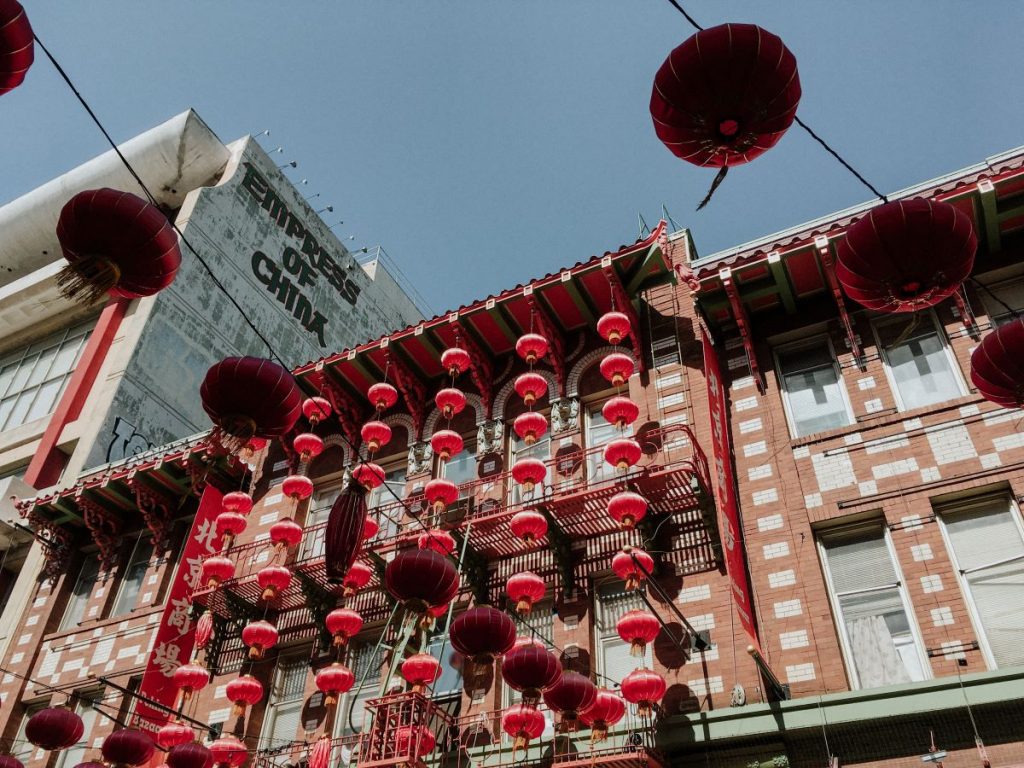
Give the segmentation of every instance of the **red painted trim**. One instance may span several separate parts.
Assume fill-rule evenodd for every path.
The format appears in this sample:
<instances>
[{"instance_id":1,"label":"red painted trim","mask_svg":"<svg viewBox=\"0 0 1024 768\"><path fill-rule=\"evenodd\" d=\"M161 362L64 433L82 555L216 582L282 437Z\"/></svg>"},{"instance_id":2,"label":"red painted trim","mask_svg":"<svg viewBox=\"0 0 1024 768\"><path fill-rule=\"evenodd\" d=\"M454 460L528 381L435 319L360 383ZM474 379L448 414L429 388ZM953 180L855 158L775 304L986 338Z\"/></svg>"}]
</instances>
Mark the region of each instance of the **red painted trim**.
<instances>
[{"instance_id":1,"label":"red painted trim","mask_svg":"<svg viewBox=\"0 0 1024 768\"><path fill-rule=\"evenodd\" d=\"M105 307L100 315L66 389L56 409L52 415L35 454L25 474L24 482L37 489L48 487L58 481L69 457L56 446L66 425L73 422L80 416L117 332L131 302L129 299L112 299Z\"/></svg>"}]
</instances>

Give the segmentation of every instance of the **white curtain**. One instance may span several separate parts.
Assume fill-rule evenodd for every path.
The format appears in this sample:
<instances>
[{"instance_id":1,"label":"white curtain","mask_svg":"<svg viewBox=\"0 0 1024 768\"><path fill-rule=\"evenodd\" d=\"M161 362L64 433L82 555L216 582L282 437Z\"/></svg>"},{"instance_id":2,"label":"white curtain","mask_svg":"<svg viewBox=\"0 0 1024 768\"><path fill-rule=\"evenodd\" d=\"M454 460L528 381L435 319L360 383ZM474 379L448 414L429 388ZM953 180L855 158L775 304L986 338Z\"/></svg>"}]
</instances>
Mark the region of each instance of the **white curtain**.
<instances>
[{"instance_id":1,"label":"white curtain","mask_svg":"<svg viewBox=\"0 0 1024 768\"><path fill-rule=\"evenodd\" d=\"M876 615L859 618L846 624L852 651L861 689L864 689L909 682L911 679L900 656L884 618Z\"/></svg>"}]
</instances>

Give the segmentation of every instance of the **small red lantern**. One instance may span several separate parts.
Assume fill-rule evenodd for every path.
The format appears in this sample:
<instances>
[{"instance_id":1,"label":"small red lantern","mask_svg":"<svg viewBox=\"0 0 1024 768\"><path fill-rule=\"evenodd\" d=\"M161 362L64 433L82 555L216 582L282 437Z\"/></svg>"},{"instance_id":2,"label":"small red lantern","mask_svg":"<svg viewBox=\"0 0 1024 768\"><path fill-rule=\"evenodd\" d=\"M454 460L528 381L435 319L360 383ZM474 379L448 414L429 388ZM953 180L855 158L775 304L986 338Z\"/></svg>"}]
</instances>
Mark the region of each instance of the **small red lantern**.
<instances>
[{"instance_id":1,"label":"small red lantern","mask_svg":"<svg viewBox=\"0 0 1024 768\"><path fill-rule=\"evenodd\" d=\"M544 716L536 707L520 703L509 706L502 715L502 729L508 735L514 738L513 755L520 749L525 749L531 739L535 739L542 735L546 724Z\"/></svg>"},{"instance_id":2,"label":"small red lantern","mask_svg":"<svg viewBox=\"0 0 1024 768\"><path fill-rule=\"evenodd\" d=\"M430 443L433 451L442 460L446 461L463 450L464 446L463 438L456 432L446 429L435 432L431 437Z\"/></svg>"},{"instance_id":3,"label":"small red lantern","mask_svg":"<svg viewBox=\"0 0 1024 768\"><path fill-rule=\"evenodd\" d=\"M227 683L225 690L228 700L232 702L233 706L232 714L237 717L244 715L246 707L254 705L263 700L264 690L262 683L251 675L246 674L232 680Z\"/></svg>"},{"instance_id":4,"label":"small red lantern","mask_svg":"<svg viewBox=\"0 0 1024 768\"><path fill-rule=\"evenodd\" d=\"M345 646L349 640L360 632L363 625L363 618L358 612L347 608L338 608L329 612L325 619L326 627L333 637L333 645L338 646Z\"/></svg>"},{"instance_id":5,"label":"small red lantern","mask_svg":"<svg viewBox=\"0 0 1024 768\"><path fill-rule=\"evenodd\" d=\"M490 663L496 657L501 656L512 648L516 638L516 625L507 614L490 606L483 605L475 607L461 614L453 620L449 634L450 641L455 650L479 664Z\"/></svg>"},{"instance_id":6,"label":"small red lantern","mask_svg":"<svg viewBox=\"0 0 1024 768\"><path fill-rule=\"evenodd\" d=\"M630 591L638 589L646 579L648 574L653 573L654 561L648 553L641 549L633 547L626 547L612 558L612 570L618 577L626 582L626 589Z\"/></svg>"},{"instance_id":7,"label":"small red lantern","mask_svg":"<svg viewBox=\"0 0 1024 768\"><path fill-rule=\"evenodd\" d=\"M326 398L320 397L311 397L304 400L302 406L303 413L307 420L314 426L320 422L325 420L332 414L332 407L330 403Z\"/></svg>"},{"instance_id":8,"label":"small red lantern","mask_svg":"<svg viewBox=\"0 0 1024 768\"><path fill-rule=\"evenodd\" d=\"M517 482L521 484L526 492L531 492L537 484L541 483L546 478L547 470L546 466L543 461L533 458L524 458L516 461L512 468L513 479Z\"/></svg>"},{"instance_id":9,"label":"small red lantern","mask_svg":"<svg viewBox=\"0 0 1024 768\"><path fill-rule=\"evenodd\" d=\"M317 671L315 681L318 690L325 694L325 706L335 706L340 695L350 690L354 682L354 674L349 668L338 662L334 663Z\"/></svg>"},{"instance_id":10,"label":"small red lantern","mask_svg":"<svg viewBox=\"0 0 1024 768\"><path fill-rule=\"evenodd\" d=\"M213 615L207 608L199 618L196 623L195 632L195 643L197 648L205 649L213 635Z\"/></svg>"},{"instance_id":11,"label":"small red lantern","mask_svg":"<svg viewBox=\"0 0 1024 768\"><path fill-rule=\"evenodd\" d=\"M402 603L410 612L423 614L431 606L450 602L458 594L459 584L459 575L450 559L445 557L430 549L412 549L401 552L387 564L385 571L385 586L389 593Z\"/></svg>"},{"instance_id":12,"label":"small red lantern","mask_svg":"<svg viewBox=\"0 0 1024 768\"><path fill-rule=\"evenodd\" d=\"M367 490L371 491L382 485L385 479L385 473L382 467L376 463L368 462L364 462L355 467L352 472L352 478Z\"/></svg>"},{"instance_id":13,"label":"small red lantern","mask_svg":"<svg viewBox=\"0 0 1024 768\"><path fill-rule=\"evenodd\" d=\"M661 629L661 625L656 616L648 611L638 610L632 610L623 614L617 622L616 627L618 634L623 640L631 645L631 654L635 656L642 656L647 645L655 640Z\"/></svg>"},{"instance_id":14,"label":"small red lantern","mask_svg":"<svg viewBox=\"0 0 1024 768\"><path fill-rule=\"evenodd\" d=\"M209 748L213 755L216 768L238 768L246 761L248 754L246 746L238 738L229 735L220 737L211 744Z\"/></svg>"},{"instance_id":15,"label":"small red lantern","mask_svg":"<svg viewBox=\"0 0 1024 768\"><path fill-rule=\"evenodd\" d=\"M3 0L0 4L0 96L21 85L34 60L34 36L32 28L22 5L15 0Z\"/></svg>"},{"instance_id":16,"label":"small red lantern","mask_svg":"<svg viewBox=\"0 0 1024 768\"><path fill-rule=\"evenodd\" d=\"M367 396L371 403L379 413L393 406L398 401L398 392L395 387L385 382L381 382L370 386L367 392Z\"/></svg>"},{"instance_id":17,"label":"small red lantern","mask_svg":"<svg viewBox=\"0 0 1024 768\"><path fill-rule=\"evenodd\" d=\"M262 590L261 600L269 602L274 600L290 585L292 576L291 571L283 565L271 564L264 567L257 572L257 581Z\"/></svg>"},{"instance_id":18,"label":"small red lantern","mask_svg":"<svg viewBox=\"0 0 1024 768\"><path fill-rule=\"evenodd\" d=\"M229 549L232 545L236 537L246 529L247 525L247 518L239 513L226 511L218 514L215 520L215 525L217 533L222 539L224 549Z\"/></svg>"},{"instance_id":19,"label":"small red lantern","mask_svg":"<svg viewBox=\"0 0 1024 768\"><path fill-rule=\"evenodd\" d=\"M580 713L580 719L584 724L592 729L591 742L599 742L607 737L609 728L619 722L625 714L625 703L619 695L605 688L599 688L594 703L587 709Z\"/></svg>"},{"instance_id":20,"label":"small red lantern","mask_svg":"<svg viewBox=\"0 0 1024 768\"><path fill-rule=\"evenodd\" d=\"M215 555L205 559L202 564L201 571L201 581L206 584L208 588L216 588L225 581L234 577L235 565L233 561L222 555Z\"/></svg>"},{"instance_id":21,"label":"small red lantern","mask_svg":"<svg viewBox=\"0 0 1024 768\"><path fill-rule=\"evenodd\" d=\"M213 768L213 754L208 748L197 742L191 740L171 748L166 758L166 768Z\"/></svg>"},{"instance_id":22,"label":"small red lantern","mask_svg":"<svg viewBox=\"0 0 1024 768\"><path fill-rule=\"evenodd\" d=\"M249 658L253 660L262 659L266 650L272 648L278 640L278 631L274 625L264 620L259 620L248 623L242 630L241 637L244 644L249 647Z\"/></svg>"},{"instance_id":23,"label":"small red lantern","mask_svg":"<svg viewBox=\"0 0 1024 768\"><path fill-rule=\"evenodd\" d=\"M79 742L84 732L84 725L80 716L66 707L47 707L31 715L26 723L24 731L26 740L38 747L48 751L65 749Z\"/></svg>"},{"instance_id":24,"label":"small red lantern","mask_svg":"<svg viewBox=\"0 0 1024 768\"><path fill-rule=\"evenodd\" d=\"M531 365L547 354L549 347L549 342L544 336L534 333L526 333L517 340L516 347L516 351L518 355Z\"/></svg>"},{"instance_id":25,"label":"small red lantern","mask_svg":"<svg viewBox=\"0 0 1024 768\"><path fill-rule=\"evenodd\" d=\"M532 543L542 538L547 534L548 528L547 518L541 513L535 510L523 510L513 515L509 522L511 533L526 543Z\"/></svg>"},{"instance_id":26,"label":"small red lantern","mask_svg":"<svg viewBox=\"0 0 1024 768\"><path fill-rule=\"evenodd\" d=\"M514 574L507 579L506 586L506 592L510 598L517 603L516 608L517 613L524 614L529 614L532 609L533 604L543 599L546 593L546 585L543 579L535 573L527 571Z\"/></svg>"},{"instance_id":27,"label":"small red lantern","mask_svg":"<svg viewBox=\"0 0 1024 768\"><path fill-rule=\"evenodd\" d=\"M309 497L312 493L314 489L312 481L309 477L302 475L290 475L283 480L281 486L281 490L284 495L296 503Z\"/></svg>"},{"instance_id":28,"label":"small red lantern","mask_svg":"<svg viewBox=\"0 0 1024 768\"><path fill-rule=\"evenodd\" d=\"M531 411L527 411L517 416L513 423L514 430L527 445L532 445L541 437L545 434L548 424L547 420L542 414Z\"/></svg>"},{"instance_id":29,"label":"small red lantern","mask_svg":"<svg viewBox=\"0 0 1024 768\"><path fill-rule=\"evenodd\" d=\"M368 452L372 454L377 452L380 448L389 443L392 437L392 429L384 422L377 420L373 420L364 424L361 429L361 438L367 445Z\"/></svg>"},{"instance_id":30,"label":"small red lantern","mask_svg":"<svg viewBox=\"0 0 1024 768\"><path fill-rule=\"evenodd\" d=\"M398 755L410 754L411 762L415 763L420 757L433 751L436 745L435 735L424 725L415 726L407 725L395 729L395 750Z\"/></svg>"},{"instance_id":31,"label":"small red lantern","mask_svg":"<svg viewBox=\"0 0 1024 768\"><path fill-rule=\"evenodd\" d=\"M441 666L437 659L428 653L419 653L405 659L401 665L401 673L404 679L411 685L414 692L424 693L426 687L433 684L441 675Z\"/></svg>"},{"instance_id":32,"label":"small red lantern","mask_svg":"<svg viewBox=\"0 0 1024 768\"><path fill-rule=\"evenodd\" d=\"M438 408L446 418L450 418L462 412L465 407L467 402L465 394L460 389L450 387L439 390L435 397L435 403Z\"/></svg>"},{"instance_id":33,"label":"small red lantern","mask_svg":"<svg viewBox=\"0 0 1024 768\"><path fill-rule=\"evenodd\" d=\"M638 707L638 714L642 717L650 716L653 707L659 702L666 692L666 682L660 675L653 671L645 668L639 668L628 675L621 681L621 688L624 698Z\"/></svg>"},{"instance_id":34,"label":"small red lantern","mask_svg":"<svg viewBox=\"0 0 1024 768\"><path fill-rule=\"evenodd\" d=\"M419 534L417 541L419 549L431 549L440 554L445 556L452 555L457 544L451 534L446 531L437 529L433 529Z\"/></svg>"},{"instance_id":35,"label":"small red lantern","mask_svg":"<svg viewBox=\"0 0 1024 768\"><path fill-rule=\"evenodd\" d=\"M642 495L630 491L623 491L614 495L608 502L608 512L610 517L620 524L621 528L625 530L632 529L636 523L644 518L648 509L648 502Z\"/></svg>"},{"instance_id":36,"label":"small red lantern","mask_svg":"<svg viewBox=\"0 0 1024 768\"><path fill-rule=\"evenodd\" d=\"M236 512L243 515L247 515L251 510L253 506L253 500L250 494L240 491L234 491L224 495L221 502L222 507L225 511Z\"/></svg>"},{"instance_id":37,"label":"small red lantern","mask_svg":"<svg viewBox=\"0 0 1024 768\"><path fill-rule=\"evenodd\" d=\"M293 441L293 448L299 454L300 462L307 462L321 454L324 448L324 442L320 437L312 433L307 432L296 435Z\"/></svg>"},{"instance_id":38,"label":"small red lantern","mask_svg":"<svg viewBox=\"0 0 1024 768\"><path fill-rule=\"evenodd\" d=\"M424 488L424 492L426 500L438 512L442 511L457 500L459 495L458 487L451 481L444 478L436 478L429 481Z\"/></svg>"},{"instance_id":39,"label":"small red lantern","mask_svg":"<svg viewBox=\"0 0 1024 768\"><path fill-rule=\"evenodd\" d=\"M363 540L367 541L372 539L376 536L380 529L379 524L375 518L368 514L367 513L363 527Z\"/></svg>"},{"instance_id":40,"label":"small red lantern","mask_svg":"<svg viewBox=\"0 0 1024 768\"><path fill-rule=\"evenodd\" d=\"M178 745L186 743L192 742L194 738L194 733L191 727L179 721L175 720L167 723L158 730L156 736L156 742L158 746L165 750L169 750Z\"/></svg>"},{"instance_id":41,"label":"small red lantern","mask_svg":"<svg viewBox=\"0 0 1024 768\"><path fill-rule=\"evenodd\" d=\"M355 595L369 583L373 575L373 570L367 565L361 561L356 560L347 571L342 580L343 594L347 598Z\"/></svg>"},{"instance_id":42,"label":"small red lantern","mask_svg":"<svg viewBox=\"0 0 1024 768\"><path fill-rule=\"evenodd\" d=\"M151 758L155 749L154 742L148 734L140 730L129 728L122 728L114 731L105 738L100 749L105 761L115 767L130 766L140 766L146 764Z\"/></svg>"},{"instance_id":43,"label":"small red lantern","mask_svg":"<svg viewBox=\"0 0 1024 768\"><path fill-rule=\"evenodd\" d=\"M543 692L543 700L551 710L560 713L561 717L560 729L564 731L575 730L579 713L592 705L596 699L597 689L593 682L588 678L576 672L563 672L558 682Z\"/></svg>"},{"instance_id":44,"label":"small red lantern","mask_svg":"<svg viewBox=\"0 0 1024 768\"><path fill-rule=\"evenodd\" d=\"M621 396L614 396L607 401L602 408L602 414L606 421L620 428L624 428L636 421L639 415L639 408L637 404L627 397Z\"/></svg>"},{"instance_id":45,"label":"small red lantern","mask_svg":"<svg viewBox=\"0 0 1024 768\"><path fill-rule=\"evenodd\" d=\"M597 323L597 330L600 336L613 345L618 344L625 338L628 337L631 331L631 325L628 316L624 313L616 311L609 311L601 316Z\"/></svg>"},{"instance_id":46,"label":"small red lantern","mask_svg":"<svg viewBox=\"0 0 1024 768\"><path fill-rule=\"evenodd\" d=\"M502 660L501 669L503 679L513 689L522 693L524 700L537 702L543 691L555 685L562 676L562 668L557 658L540 642L529 638L520 638Z\"/></svg>"},{"instance_id":47,"label":"small red lantern","mask_svg":"<svg viewBox=\"0 0 1024 768\"><path fill-rule=\"evenodd\" d=\"M515 390L527 406L531 406L538 400L544 398L548 393L548 384L546 379L542 375L532 372L527 372L520 375L515 379L514 386Z\"/></svg>"},{"instance_id":48,"label":"small red lantern","mask_svg":"<svg viewBox=\"0 0 1024 768\"><path fill-rule=\"evenodd\" d=\"M615 386L622 386L632 375L635 367L632 358L623 353L618 352L614 352L605 356L600 362L599 367L601 374Z\"/></svg>"},{"instance_id":49,"label":"small red lantern","mask_svg":"<svg viewBox=\"0 0 1024 768\"><path fill-rule=\"evenodd\" d=\"M209 368L200 388L203 408L218 429L230 438L228 447L242 446L253 436L278 437L287 434L294 426L301 411L302 396L293 376L289 371L272 361L253 357L228 357Z\"/></svg>"},{"instance_id":50,"label":"small red lantern","mask_svg":"<svg viewBox=\"0 0 1024 768\"><path fill-rule=\"evenodd\" d=\"M469 369L471 362L470 354L464 349L457 347L447 348L442 354L441 359L441 364L448 372L450 376L455 377Z\"/></svg>"},{"instance_id":51,"label":"small red lantern","mask_svg":"<svg viewBox=\"0 0 1024 768\"><path fill-rule=\"evenodd\" d=\"M971 381L984 398L1005 408L1020 408L1024 403L1024 319L1016 318L987 334L971 354Z\"/></svg>"},{"instance_id":52,"label":"small red lantern","mask_svg":"<svg viewBox=\"0 0 1024 768\"><path fill-rule=\"evenodd\" d=\"M182 692L182 701L187 702L194 692L202 690L210 681L209 671L204 667L198 664L189 663L181 665L174 670L172 677L173 684Z\"/></svg>"},{"instance_id":53,"label":"small red lantern","mask_svg":"<svg viewBox=\"0 0 1024 768\"><path fill-rule=\"evenodd\" d=\"M638 462L642 454L641 446L635 439L622 437L613 439L606 444L604 450L604 458L607 463L614 466L619 470L627 470Z\"/></svg>"},{"instance_id":54,"label":"small red lantern","mask_svg":"<svg viewBox=\"0 0 1024 768\"><path fill-rule=\"evenodd\" d=\"M301 540L303 535L303 527L290 518L283 518L272 525L269 532L270 538L278 552L285 548L291 548L297 546Z\"/></svg>"}]
</instances>

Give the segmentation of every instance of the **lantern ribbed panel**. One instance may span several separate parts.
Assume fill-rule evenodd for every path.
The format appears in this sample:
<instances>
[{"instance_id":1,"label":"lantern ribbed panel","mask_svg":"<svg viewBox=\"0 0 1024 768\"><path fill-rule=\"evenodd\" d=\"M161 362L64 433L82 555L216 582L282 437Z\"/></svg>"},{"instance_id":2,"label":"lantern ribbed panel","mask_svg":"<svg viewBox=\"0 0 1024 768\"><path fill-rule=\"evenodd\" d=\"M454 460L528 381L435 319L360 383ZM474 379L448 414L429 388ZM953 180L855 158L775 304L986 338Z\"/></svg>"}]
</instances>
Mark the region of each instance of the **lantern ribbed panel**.
<instances>
[{"instance_id":1,"label":"lantern ribbed panel","mask_svg":"<svg viewBox=\"0 0 1024 768\"><path fill-rule=\"evenodd\" d=\"M427 607L450 602L458 594L459 584L458 574L451 560L430 549L414 549L401 552L385 567L385 585L389 593L412 610L419 612L425 611Z\"/></svg>"},{"instance_id":2,"label":"lantern ribbed panel","mask_svg":"<svg viewBox=\"0 0 1024 768\"><path fill-rule=\"evenodd\" d=\"M324 558L327 579L334 583L341 581L354 564L364 538L364 527L366 519L366 495L355 482L350 482L334 502L330 511L325 532Z\"/></svg>"},{"instance_id":3,"label":"lantern ribbed panel","mask_svg":"<svg viewBox=\"0 0 1024 768\"><path fill-rule=\"evenodd\" d=\"M281 437L293 428L301 411L302 395L291 373L273 361L252 357L228 357L209 369L199 389L204 409L214 423L229 435L250 437L231 430L244 422L250 423L259 437Z\"/></svg>"},{"instance_id":4,"label":"lantern ribbed panel","mask_svg":"<svg viewBox=\"0 0 1024 768\"><path fill-rule=\"evenodd\" d=\"M34 61L34 44L33 31L23 6L15 0L0 0L0 96L21 85Z\"/></svg>"},{"instance_id":5,"label":"lantern ribbed panel","mask_svg":"<svg viewBox=\"0 0 1024 768\"><path fill-rule=\"evenodd\" d=\"M488 661L509 651L516 639L516 625L507 614L490 606L477 606L457 616L452 623L449 635L452 646L458 652L477 661Z\"/></svg>"},{"instance_id":6,"label":"lantern ribbed panel","mask_svg":"<svg viewBox=\"0 0 1024 768\"><path fill-rule=\"evenodd\" d=\"M1020 408L1024 403L1024 319L1016 318L994 329L987 334L971 354L971 381L986 399L1006 408Z\"/></svg>"}]
</instances>

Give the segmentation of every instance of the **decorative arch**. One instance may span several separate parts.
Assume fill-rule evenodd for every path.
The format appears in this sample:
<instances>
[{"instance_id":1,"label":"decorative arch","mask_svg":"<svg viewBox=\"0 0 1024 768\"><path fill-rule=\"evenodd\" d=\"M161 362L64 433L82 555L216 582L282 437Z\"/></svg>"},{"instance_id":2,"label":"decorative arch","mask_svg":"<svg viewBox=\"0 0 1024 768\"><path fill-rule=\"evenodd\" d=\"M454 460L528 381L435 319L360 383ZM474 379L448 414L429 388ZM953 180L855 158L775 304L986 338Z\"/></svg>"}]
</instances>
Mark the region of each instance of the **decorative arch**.
<instances>
[{"instance_id":1,"label":"decorative arch","mask_svg":"<svg viewBox=\"0 0 1024 768\"><path fill-rule=\"evenodd\" d=\"M608 345L593 350L583 355L572 367L567 378L566 391L566 397L579 397L579 383L585 371L604 357L613 352L618 352L626 355L632 359L635 367L639 369L638 361L632 351L623 345L615 346Z\"/></svg>"},{"instance_id":2,"label":"decorative arch","mask_svg":"<svg viewBox=\"0 0 1024 768\"><path fill-rule=\"evenodd\" d=\"M495 397L492 418L497 421L504 421L506 406L509 398L514 392L514 385L516 376L511 376L500 389ZM533 372L542 376L548 382L548 402L558 398L559 389L555 375L552 371L545 368L534 368Z\"/></svg>"},{"instance_id":3,"label":"decorative arch","mask_svg":"<svg viewBox=\"0 0 1024 768\"><path fill-rule=\"evenodd\" d=\"M381 419L382 422L392 427L400 427L406 430L407 434L407 448L415 442L417 437L413 419L409 414L397 412L388 415Z\"/></svg>"},{"instance_id":4,"label":"decorative arch","mask_svg":"<svg viewBox=\"0 0 1024 768\"><path fill-rule=\"evenodd\" d=\"M486 419L485 410L482 398L478 393L472 392L464 392L466 399L466 408L472 408L476 416L476 422L478 425ZM441 410L435 407L425 420L423 434L428 436L433 434L436 429L437 423L442 417Z\"/></svg>"}]
</instances>

